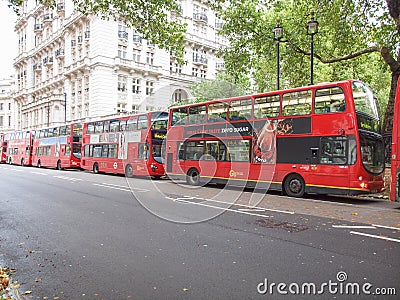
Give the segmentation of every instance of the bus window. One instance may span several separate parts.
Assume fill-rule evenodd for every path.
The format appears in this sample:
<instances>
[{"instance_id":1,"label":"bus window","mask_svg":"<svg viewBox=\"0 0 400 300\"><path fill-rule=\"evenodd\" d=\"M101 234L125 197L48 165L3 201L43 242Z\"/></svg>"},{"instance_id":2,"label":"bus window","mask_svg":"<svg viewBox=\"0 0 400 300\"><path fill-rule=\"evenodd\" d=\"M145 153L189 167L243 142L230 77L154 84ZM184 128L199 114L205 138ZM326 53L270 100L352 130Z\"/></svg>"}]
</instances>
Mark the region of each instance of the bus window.
<instances>
[{"instance_id":1,"label":"bus window","mask_svg":"<svg viewBox=\"0 0 400 300\"><path fill-rule=\"evenodd\" d=\"M325 88L316 90L315 98L314 111L316 114L320 114L329 112L344 111L346 107L345 100L344 90L340 87L332 87L330 88Z\"/></svg>"},{"instance_id":2,"label":"bus window","mask_svg":"<svg viewBox=\"0 0 400 300\"><path fill-rule=\"evenodd\" d=\"M347 164L347 137L321 137L321 149L322 149L320 157L320 162L323 164Z\"/></svg>"},{"instance_id":3,"label":"bus window","mask_svg":"<svg viewBox=\"0 0 400 300\"><path fill-rule=\"evenodd\" d=\"M109 147L108 158L115 158L117 157L116 152L117 154L117 145L115 144L110 144Z\"/></svg>"},{"instance_id":4,"label":"bus window","mask_svg":"<svg viewBox=\"0 0 400 300\"><path fill-rule=\"evenodd\" d=\"M360 111L371 115L377 117L375 118L379 118L378 109L377 111L376 102L373 93L367 85L361 82L353 82L352 84L354 103L356 110L356 111Z\"/></svg>"},{"instance_id":5,"label":"bus window","mask_svg":"<svg viewBox=\"0 0 400 300\"><path fill-rule=\"evenodd\" d=\"M87 124L87 134L93 134L94 132L94 124L95 123L91 122Z\"/></svg>"},{"instance_id":6,"label":"bus window","mask_svg":"<svg viewBox=\"0 0 400 300\"><path fill-rule=\"evenodd\" d=\"M176 126L183 125L186 123L187 115L187 108L177 108L172 110L171 126Z\"/></svg>"},{"instance_id":7,"label":"bus window","mask_svg":"<svg viewBox=\"0 0 400 300\"><path fill-rule=\"evenodd\" d=\"M156 112L151 114L151 125L152 129L162 129L167 128L168 117L168 113L166 112Z\"/></svg>"},{"instance_id":8,"label":"bus window","mask_svg":"<svg viewBox=\"0 0 400 300\"><path fill-rule=\"evenodd\" d=\"M99 121L95 122L95 133L102 133L103 131L103 121Z\"/></svg>"},{"instance_id":9,"label":"bus window","mask_svg":"<svg viewBox=\"0 0 400 300\"><path fill-rule=\"evenodd\" d=\"M204 105L197 105L199 106L194 106L189 108L189 124L201 124L205 122L206 116L206 106Z\"/></svg>"},{"instance_id":10,"label":"bus window","mask_svg":"<svg viewBox=\"0 0 400 300\"><path fill-rule=\"evenodd\" d=\"M232 161L249 162L250 160L250 144L249 140L229 140L228 142L227 140L228 154L228 159L226 159Z\"/></svg>"},{"instance_id":11,"label":"bus window","mask_svg":"<svg viewBox=\"0 0 400 300\"><path fill-rule=\"evenodd\" d=\"M204 152L204 141L191 141L186 143L186 159L189 160L199 160L203 154Z\"/></svg>"},{"instance_id":12,"label":"bus window","mask_svg":"<svg viewBox=\"0 0 400 300\"><path fill-rule=\"evenodd\" d=\"M146 160L149 156L149 147L147 143L140 143L138 147L138 158Z\"/></svg>"},{"instance_id":13,"label":"bus window","mask_svg":"<svg viewBox=\"0 0 400 300\"><path fill-rule=\"evenodd\" d=\"M119 127L119 121L117 120L111 120L110 123L110 132L117 132Z\"/></svg>"},{"instance_id":14,"label":"bus window","mask_svg":"<svg viewBox=\"0 0 400 300\"><path fill-rule=\"evenodd\" d=\"M282 106L282 112L283 116L287 116L304 115L311 114L312 94L312 90L306 90L302 91L286 93L283 95Z\"/></svg>"},{"instance_id":15,"label":"bus window","mask_svg":"<svg viewBox=\"0 0 400 300\"><path fill-rule=\"evenodd\" d=\"M273 117L277 117L279 115L280 109L280 99L279 95L273 95L271 96L261 97L255 99L254 108L254 117L262 119L263 118Z\"/></svg>"},{"instance_id":16,"label":"bus window","mask_svg":"<svg viewBox=\"0 0 400 300\"><path fill-rule=\"evenodd\" d=\"M184 142L178 142L178 145L177 150L178 148L177 156L177 160L184 160L184 152L185 154L184 146L185 146Z\"/></svg>"},{"instance_id":17,"label":"bus window","mask_svg":"<svg viewBox=\"0 0 400 300\"><path fill-rule=\"evenodd\" d=\"M127 124L126 131L134 131L138 129L137 118L129 118L131 119L127 120Z\"/></svg>"},{"instance_id":18,"label":"bus window","mask_svg":"<svg viewBox=\"0 0 400 300\"><path fill-rule=\"evenodd\" d=\"M225 122L226 120L226 115L228 107L228 103L224 102L220 102L216 103L213 103L208 105L208 122Z\"/></svg>"},{"instance_id":19,"label":"bus window","mask_svg":"<svg viewBox=\"0 0 400 300\"><path fill-rule=\"evenodd\" d=\"M70 127L68 126L61 126L60 128L59 135L61 136L68 135L69 133L68 128Z\"/></svg>"},{"instance_id":20,"label":"bus window","mask_svg":"<svg viewBox=\"0 0 400 300\"><path fill-rule=\"evenodd\" d=\"M143 115L138 117L138 129L140 130L147 129L148 127L148 117L147 115Z\"/></svg>"},{"instance_id":21,"label":"bus window","mask_svg":"<svg viewBox=\"0 0 400 300\"><path fill-rule=\"evenodd\" d=\"M110 122L109 120L105 120L104 123L104 132L107 133L109 132L109 128Z\"/></svg>"},{"instance_id":22,"label":"bus window","mask_svg":"<svg viewBox=\"0 0 400 300\"><path fill-rule=\"evenodd\" d=\"M121 120L119 126L119 130L120 132L124 132L126 129L126 120Z\"/></svg>"},{"instance_id":23,"label":"bus window","mask_svg":"<svg viewBox=\"0 0 400 300\"><path fill-rule=\"evenodd\" d=\"M102 157L104 158L108 157L108 144L104 144L106 145L102 145Z\"/></svg>"},{"instance_id":24,"label":"bus window","mask_svg":"<svg viewBox=\"0 0 400 300\"><path fill-rule=\"evenodd\" d=\"M93 157L100 158L102 153L102 146L100 145L93 145Z\"/></svg>"},{"instance_id":25,"label":"bus window","mask_svg":"<svg viewBox=\"0 0 400 300\"><path fill-rule=\"evenodd\" d=\"M230 102L229 113L229 120L248 120L251 118L252 104L252 100L251 98L249 99L233 100Z\"/></svg>"}]
</instances>

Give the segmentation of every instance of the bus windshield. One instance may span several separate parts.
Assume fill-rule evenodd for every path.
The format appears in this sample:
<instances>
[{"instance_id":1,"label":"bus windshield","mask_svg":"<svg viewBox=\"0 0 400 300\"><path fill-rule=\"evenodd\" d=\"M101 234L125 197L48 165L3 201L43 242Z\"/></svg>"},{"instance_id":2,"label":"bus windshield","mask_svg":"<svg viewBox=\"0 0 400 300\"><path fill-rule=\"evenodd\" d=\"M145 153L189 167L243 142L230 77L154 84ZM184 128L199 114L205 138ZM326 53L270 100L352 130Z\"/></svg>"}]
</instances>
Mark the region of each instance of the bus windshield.
<instances>
[{"instance_id":1,"label":"bus windshield","mask_svg":"<svg viewBox=\"0 0 400 300\"><path fill-rule=\"evenodd\" d=\"M164 162L164 158L163 155L164 151L162 151L163 143L163 142L164 141L160 140L153 139L152 144L152 154L155 161L159 163L163 163Z\"/></svg>"},{"instance_id":2,"label":"bus windshield","mask_svg":"<svg viewBox=\"0 0 400 300\"><path fill-rule=\"evenodd\" d=\"M375 135L360 132L360 142L362 162L365 168L369 173L377 175L382 173L384 170L385 164L384 166L385 160L385 152L383 140L379 138L375 137Z\"/></svg>"},{"instance_id":3,"label":"bus windshield","mask_svg":"<svg viewBox=\"0 0 400 300\"><path fill-rule=\"evenodd\" d=\"M377 118L379 118L378 112L375 100L375 98L372 91L365 83L357 81L356 81L352 83L353 97L356 111L365 113L373 116Z\"/></svg>"},{"instance_id":4,"label":"bus windshield","mask_svg":"<svg viewBox=\"0 0 400 300\"><path fill-rule=\"evenodd\" d=\"M81 144L74 143L72 144L73 148L73 154L76 158L80 159L81 157Z\"/></svg>"}]
</instances>

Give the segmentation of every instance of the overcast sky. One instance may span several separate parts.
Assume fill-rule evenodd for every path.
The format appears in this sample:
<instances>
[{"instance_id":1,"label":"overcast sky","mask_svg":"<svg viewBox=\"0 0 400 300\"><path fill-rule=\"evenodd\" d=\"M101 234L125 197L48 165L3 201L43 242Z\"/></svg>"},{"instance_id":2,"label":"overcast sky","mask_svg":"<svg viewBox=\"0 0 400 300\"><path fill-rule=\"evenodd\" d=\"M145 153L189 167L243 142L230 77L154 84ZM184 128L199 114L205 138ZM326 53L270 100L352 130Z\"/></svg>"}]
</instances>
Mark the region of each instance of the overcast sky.
<instances>
[{"instance_id":1,"label":"overcast sky","mask_svg":"<svg viewBox=\"0 0 400 300\"><path fill-rule=\"evenodd\" d=\"M0 0L0 49L0 79L7 78L14 74L13 65L13 61L17 54L18 38L14 30L14 25L17 17L13 10L7 6L7 1Z\"/></svg>"}]
</instances>

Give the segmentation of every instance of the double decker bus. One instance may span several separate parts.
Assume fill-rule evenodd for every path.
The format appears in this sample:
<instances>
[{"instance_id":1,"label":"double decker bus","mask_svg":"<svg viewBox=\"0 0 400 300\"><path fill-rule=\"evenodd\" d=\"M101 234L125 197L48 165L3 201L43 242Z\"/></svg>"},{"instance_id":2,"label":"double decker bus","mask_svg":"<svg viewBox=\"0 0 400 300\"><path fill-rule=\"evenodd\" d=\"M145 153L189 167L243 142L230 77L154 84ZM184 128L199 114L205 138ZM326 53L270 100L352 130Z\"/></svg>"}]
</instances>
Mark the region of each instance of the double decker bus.
<instances>
[{"instance_id":1,"label":"double decker bus","mask_svg":"<svg viewBox=\"0 0 400 300\"><path fill-rule=\"evenodd\" d=\"M283 191L284 194L295 197L301 197L306 193L333 194L353 194L381 192L384 188L383 172L385 159L383 139L379 132L379 119L373 91L364 83L353 79L252 95L192 104L170 108L166 149L166 174L172 178L185 179L189 184L198 185L207 182L264 187Z\"/></svg>"},{"instance_id":2,"label":"double decker bus","mask_svg":"<svg viewBox=\"0 0 400 300\"><path fill-rule=\"evenodd\" d=\"M166 135L168 116L168 112L149 112L149 113L105 119L84 123L83 132L83 136L81 168L88 170L92 170L94 174L101 172L105 173L124 174L128 177L135 175L142 176L150 176L158 178L164 175L162 152L163 143Z\"/></svg>"},{"instance_id":3,"label":"double decker bus","mask_svg":"<svg viewBox=\"0 0 400 300\"><path fill-rule=\"evenodd\" d=\"M396 94L394 110L393 124L392 137L392 146L391 169L391 173L390 194L390 200L400 202L400 122L400 116L399 118L400 110L400 77L398 80Z\"/></svg>"},{"instance_id":4,"label":"double decker bus","mask_svg":"<svg viewBox=\"0 0 400 300\"><path fill-rule=\"evenodd\" d=\"M7 135L7 153L6 162L10 164L14 164L24 166L32 166L32 156L33 136L33 132L28 130L26 131L18 131L5 135Z\"/></svg>"},{"instance_id":5,"label":"double decker bus","mask_svg":"<svg viewBox=\"0 0 400 300\"><path fill-rule=\"evenodd\" d=\"M4 163L6 162L7 148L7 138L6 134L2 133L0 133L0 163Z\"/></svg>"},{"instance_id":6,"label":"double decker bus","mask_svg":"<svg viewBox=\"0 0 400 300\"><path fill-rule=\"evenodd\" d=\"M52 167L60 170L66 168L80 168L82 133L83 124L75 124L71 124L37 130L36 129L33 143L32 162L33 165L39 167Z\"/></svg>"}]
</instances>

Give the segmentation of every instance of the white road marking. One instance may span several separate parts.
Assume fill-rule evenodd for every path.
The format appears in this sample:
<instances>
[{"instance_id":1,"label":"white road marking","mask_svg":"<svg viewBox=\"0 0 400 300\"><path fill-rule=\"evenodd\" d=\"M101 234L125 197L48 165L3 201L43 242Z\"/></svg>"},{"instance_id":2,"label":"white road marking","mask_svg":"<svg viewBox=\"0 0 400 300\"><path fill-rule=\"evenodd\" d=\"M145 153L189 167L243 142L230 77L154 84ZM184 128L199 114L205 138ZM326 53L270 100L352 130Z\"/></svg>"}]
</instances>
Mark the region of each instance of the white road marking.
<instances>
[{"instance_id":1,"label":"white road marking","mask_svg":"<svg viewBox=\"0 0 400 300\"><path fill-rule=\"evenodd\" d=\"M104 185L108 186L112 186L116 187L125 188L131 190L135 190L139 192L148 192L151 191L146 189L140 188L131 187L128 185L129 186L115 185L117 184L101 183Z\"/></svg>"},{"instance_id":2,"label":"white road marking","mask_svg":"<svg viewBox=\"0 0 400 300\"><path fill-rule=\"evenodd\" d=\"M127 188L122 188L114 186L99 184L94 183L93 185L107 188L119 190L127 192L131 192L131 190Z\"/></svg>"},{"instance_id":3,"label":"white road marking","mask_svg":"<svg viewBox=\"0 0 400 300\"><path fill-rule=\"evenodd\" d=\"M365 226L353 225L332 225L333 228L348 229L376 229L376 227L374 226L367 226L363 225Z\"/></svg>"},{"instance_id":4,"label":"white road marking","mask_svg":"<svg viewBox=\"0 0 400 300\"><path fill-rule=\"evenodd\" d=\"M265 210L266 209L258 208L253 209L249 208L240 208L237 210L242 211L252 211L256 212L256 211L260 212L264 212Z\"/></svg>"},{"instance_id":5,"label":"white road marking","mask_svg":"<svg viewBox=\"0 0 400 300\"><path fill-rule=\"evenodd\" d=\"M399 230L400 232L400 228L387 226L373 224L371 225L377 227L382 228L394 230Z\"/></svg>"},{"instance_id":6,"label":"white road marking","mask_svg":"<svg viewBox=\"0 0 400 300\"><path fill-rule=\"evenodd\" d=\"M232 209L215 206L202 203L199 203L182 200L181 198L177 200L174 201L176 202L180 202L184 203L198 205L213 208L222 210L227 211L249 215L254 216L269 218L270 216L258 214L251 213L243 211L235 210Z\"/></svg>"},{"instance_id":7,"label":"white road marking","mask_svg":"<svg viewBox=\"0 0 400 300\"><path fill-rule=\"evenodd\" d=\"M359 232L353 231L351 231L350 234L353 234L363 236L379 239L381 239L389 241L396 242L400 243L400 241L399 239L389 238L389 237L373 235Z\"/></svg>"},{"instance_id":8,"label":"white road marking","mask_svg":"<svg viewBox=\"0 0 400 300\"><path fill-rule=\"evenodd\" d=\"M39 172L31 171L30 172L30 173L35 174L46 176L48 176L48 174Z\"/></svg>"},{"instance_id":9,"label":"white road marking","mask_svg":"<svg viewBox=\"0 0 400 300\"><path fill-rule=\"evenodd\" d=\"M74 182L75 181L82 181L82 179L70 177L64 176L52 176L55 178L67 180Z\"/></svg>"}]
</instances>

